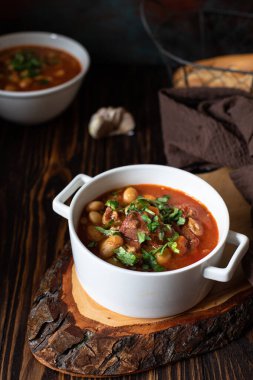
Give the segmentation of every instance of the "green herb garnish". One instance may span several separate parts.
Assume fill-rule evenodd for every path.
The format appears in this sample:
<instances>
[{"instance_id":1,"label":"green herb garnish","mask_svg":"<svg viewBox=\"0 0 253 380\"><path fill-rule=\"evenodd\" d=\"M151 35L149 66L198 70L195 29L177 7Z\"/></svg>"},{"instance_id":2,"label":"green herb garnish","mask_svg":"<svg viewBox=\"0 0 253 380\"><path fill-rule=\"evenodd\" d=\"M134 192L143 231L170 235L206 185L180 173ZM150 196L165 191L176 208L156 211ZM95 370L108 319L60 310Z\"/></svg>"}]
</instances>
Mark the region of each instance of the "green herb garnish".
<instances>
[{"instance_id":1,"label":"green herb garnish","mask_svg":"<svg viewBox=\"0 0 253 380\"><path fill-rule=\"evenodd\" d=\"M179 235L176 231L173 236L170 238L168 238L168 242L167 245L173 252L178 254L179 252L180 254L180 250L178 249L176 240L178 239Z\"/></svg>"},{"instance_id":2,"label":"green herb garnish","mask_svg":"<svg viewBox=\"0 0 253 380\"><path fill-rule=\"evenodd\" d=\"M145 214L141 215L142 219L147 223L147 226L150 232L155 232L155 231L160 225L159 220L157 215L156 214L154 218L153 219L153 220L146 215Z\"/></svg>"},{"instance_id":3,"label":"green herb garnish","mask_svg":"<svg viewBox=\"0 0 253 380\"><path fill-rule=\"evenodd\" d=\"M155 212L154 212L147 207L146 208L145 206L144 211L151 215L155 215Z\"/></svg>"},{"instance_id":4,"label":"green herb garnish","mask_svg":"<svg viewBox=\"0 0 253 380\"><path fill-rule=\"evenodd\" d=\"M156 230L160 225L160 223L156 221L152 222L148 224L148 228L150 232L155 232Z\"/></svg>"},{"instance_id":5,"label":"green herb garnish","mask_svg":"<svg viewBox=\"0 0 253 380\"><path fill-rule=\"evenodd\" d=\"M182 210L175 207L165 207L160 211L163 221L165 224L169 224L172 222L174 222L178 224L179 225L184 225L185 223L185 219L186 218L182 217Z\"/></svg>"},{"instance_id":6,"label":"green herb garnish","mask_svg":"<svg viewBox=\"0 0 253 380\"><path fill-rule=\"evenodd\" d=\"M177 247L177 242L169 242L168 245L173 252L177 254L181 252L180 251Z\"/></svg>"},{"instance_id":7,"label":"green herb garnish","mask_svg":"<svg viewBox=\"0 0 253 380\"><path fill-rule=\"evenodd\" d=\"M42 62L32 51L28 51L24 50L24 51L17 52L14 56L11 62L11 63L13 70L21 72L23 71L27 71L25 74L26 77L34 77L38 75L41 71L42 66Z\"/></svg>"},{"instance_id":8,"label":"green herb garnish","mask_svg":"<svg viewBox=\"0 0 253 380\"><path fill-rule=\"evenodd\" d=\"M148 224L152 222L152 221L146 214L142 214L144 215L141 215L142 219Z\"/></svg>"},{"instance_id":9,"label":"green herb garnish","mask_svg":"<svg viewBox=\"0 0 253 380\"><path fill-rule=\"evenodd\" d=\"M160 247L157 251L159 255L162 255L165 249L168 247L175 253L180 253L180 251L177 246L177 242L176 241L179 236L179 235L176 231L173 236L169 238L167 238L168 241L164 245Z\"/></svg>"},{"instance_id":10,"label":"green herb garnish","mask_svg":"<svg viewBox=\"0 0 253 380\"><path fill-rule=\"evenodd\" d=\"M169 195L165 195L162 197L156 198L156 200L155 201L159 203L167 203L170 197Z\"/></svg>"},{"instance_id":11,"label":"green herb garnish","mask_svg":"<svg viewBox=\"0 0 253 380\"><path fill-rule=\"evenodd\" d=\"M114 252L116 255L119 261L120 261L125 265L129 266L133 266L137 263L138 259L133 253L127 251L122 247L120 247L116 249L115 248Z\"/></svg>"},{"instance_id":12,"label":"green herb garnish","mask_svg":"<svg viewBox=\"0 0 253 380\"><path fill-rule=\"evenodd\" d=\"M105 205L109 207L113 210L116 210L119 206L119 202L115 200L107 200L105 204Z\"/></svg>"},{"instance_id":13,"label":"green herb garnish","mask_svg":"<svg viewBox=\"0 0 253 380\"><path fill-rule=\"evenodd\" d=\"M162 255L165 249L165 248L169 247L174 253L180 253L180 252L177 246L177 242L176 241L179 236L179 235L176 231L173 236L169 238L167 238L167 242L163 245L161 245L157 248L154 249L148 252L153 255L154 255L157 253L161 255Z\"/></svg>"},{"instance_id":14,"label":"green herb garnish","mask_svg":"<svg viewBox=\"0 0 253 380\"><path fill-rule=\"evenodd\" d=\"M127 207L126 214L129 214L129 212L134 211L138 212L139 213L144 212L144 211L148 212L153 215L154 213L150 210L148 209L149 205L149 204L148 200L141 196L138 196L135 201L131 202L129 206Z\"/></svg>"},{"instance_id":15,"label":"green herb garnish","mask_svg":"<svg viewBox=\"0 0 253 380\"><path fill-rule=\"evenodd\" d=\"M154 270L156 272L160 272L165 270L165 268L164 268L158 264L156 259L153 253L152 252L154 251L147 252L146 250L142 249L142 255L144 263L144 264L148 265L149 268Z\"/></svg>"},{"instance_id":16,"label":"green herb garnish","mask_svg":"<svg viewBox=\"0 0 253 380\"><path fill-rule=\"evenodd\" d=\"M170 197L169 195L165 195L157 198L155 200L151 200L143 197L139 195L136 200L130 204L129 210L134 209L139 212L146 212L152 215L156 215L153 211L149 209L150 204L151 205L159 209L160 215L162 222L166 224L171 224L169 223L174 222L180 225L185 225L185 219L182 215L182 210L168 205L168 201ZM152 232L155 230L155 227L150 227Z\"/></svg>"},{"instance_id":17,"label":"green herb garnish","mask_svg":"<svg viewBox=\"0 0 253 380\"><path fill-rule=\"evenodd\" d=\"M185 223L185 218L180 216L179 217L177 221L177 224L180 225L184 225Z\"/></svg>"},{"instance_id":18,"label":"green herb garnish","mask_svg":"<svg viewBox=\"0 0 253 380\"><path fill-rule=\"evenodd\" d=\"M97 226L95 228L100 232L106 236L120 235L120 232L118 231L113 230L109 229L105 229L101 227Z\"/></svg>"},{"instance_id":19,"label":"green herb garnish","mask_svg":"<svg viewBox=\"0 0 253 380\"><path fill-rule=\"evenodd\" d=\"M151 240L151 239L147 234L146 236L145 232L139 231L137 233L137 237L140 244L144 242L144 241Z\"/></svg>"},{"instance_id":20,"label":"green herb garnish","mask_svg":"<svg viewBox=\"0 0 253 380\"><path fill-rule=\"evenodd\" d=\"M164 231L160 231L158 235L159 240L162 241L163 241L165 233L164 235Z\"/></svg>"}]
</instances>

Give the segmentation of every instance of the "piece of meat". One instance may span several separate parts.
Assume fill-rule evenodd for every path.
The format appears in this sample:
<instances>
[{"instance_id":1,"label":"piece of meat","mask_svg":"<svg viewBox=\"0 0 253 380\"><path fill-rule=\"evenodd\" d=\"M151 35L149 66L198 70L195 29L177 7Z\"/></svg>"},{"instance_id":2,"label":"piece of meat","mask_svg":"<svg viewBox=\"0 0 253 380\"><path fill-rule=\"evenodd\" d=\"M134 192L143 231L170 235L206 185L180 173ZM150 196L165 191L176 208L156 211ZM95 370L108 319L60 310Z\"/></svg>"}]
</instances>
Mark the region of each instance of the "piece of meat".
<instances>
[{"instance_id":1,"label":"piece of meat","mask_svg":"<svg viewBox=\"0 0 253 380\"><path fill-rule=\"evenodd\" d=\"M186 218L189 217L196 217L198 216L198 212L196 208L193 206L190 207L188 204L184 204L184 203L180 205L176 205L174 206L182 210L182 216Z\"/></svg>"},{"instance_id":2,"label":"piece of meat","mask_svg":"<svg viewBox=\"0 0 253 380\"><path fill-rule=\"evenodd\" d=\"M189 242L189 244L192 249L196 248L199 244L199 240L193 233L186 224L182 227L179 228L181 229L177 229L178 232L186 238Z\"/></svg>"},{"instance_id":3,"label":"piece of meat","mask_svg":"<svg viewBox=\"0 0 253 380\"><path fill-rule=\"evenodd\" d=\"M187 225L188 227L194 235L199 236L197 237L202 236L204 231L202 223L200 221L190 217L189 216Z\"/></svg>"},{"instance_id":4,"label":"piece of meat","mask_svg":"<svg viewBox=\"0 0 253 380\"><path fill-rule=\"evenodd\" d=\"M180 251L179 254L182 255L186 254L186 253L188 249L189 243L185 236L181 235L180 235L176 241L177 243L177 247L179 250Z\"/></svg>"},{"instance_id":5,"label":"piece of meat","mask_svg":"<svg viewBox=\"0 0 253 380\"><path fill-rule=\"evenodd\" d=\"M137 212L130 212L125 218L121 225L119 230L125 239L128 245L132 246L138 250L140 248L140 244L138 240L137 233L140 231L147 233L149 232L145 223L141 217Z\"/></svg>"},{"instance_id":6,"label":"piece of meat","mask_svg":"<svg viewBox=\"0 0 253 380\"><path fill-rule=\"evenodd\" d=\"M106 225L107 224L112 220L115 221L119 221L119 216L117 211L113 211L111 207L106 207L105 211L102 218L102 223Z\"/></svg>"}]
</instances>

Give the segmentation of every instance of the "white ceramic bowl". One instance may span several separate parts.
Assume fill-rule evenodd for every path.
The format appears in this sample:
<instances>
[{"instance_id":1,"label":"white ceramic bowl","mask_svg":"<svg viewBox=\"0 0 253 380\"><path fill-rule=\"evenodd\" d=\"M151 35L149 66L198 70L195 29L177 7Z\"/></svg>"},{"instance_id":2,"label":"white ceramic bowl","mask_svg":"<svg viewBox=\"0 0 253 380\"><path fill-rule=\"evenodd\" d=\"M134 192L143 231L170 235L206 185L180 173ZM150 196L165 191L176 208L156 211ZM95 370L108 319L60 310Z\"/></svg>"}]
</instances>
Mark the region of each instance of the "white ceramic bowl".
<instances>
[{"instance_id":1,"label":"white ceramic bowl","mask_svg":"<svg viewBox=\"0 0 253 380\"><path fill-rule=\"evenodd\" d=\"M71 102L74 98L81 84L83 77L87 73L90 63L90 58L86 49L80 44L72 39L64 36L51 33L41 32L21 32L0 36L0 50L21 45L36 45L49 47L64 50L77 58L81 65L81 72L69 81L57 86L43 90L33 91L19 92L0 90L0 116L16 123L27 124L37 124L47 121L61 113Z\"/></svg>"},{"instance_id":2,"label":"white ceramic bowl","mask_svg":"<svg viewBox=\"0 0 253 380\"><path fill-rule=\"evenodd\" d=\"M213 285L213 280L220 281L229 281L248 247L248 238L241 234L229 231L229 217L227 208L223 200L214 188L198 177L185 171L170 167L154 165L133 165L110 170L92 178L82 174L78 175L53 201L53 209L59 214L68 219L72 250L77 274L81 284L88 294L101 305L116 312L132 317L149 318L156 318L174 315L191 308L205 297ZM219 232L219 238L218 243L214 250L204 258L197 262L181 269L156 273L131 271L114 266L102 260L88 250L77 236L76 230L81 212L85 205L107 191L132 184L145 184L143 183L163 185L183 191L206 205L216 220ZM218 268L226 241L238 246L226 268ZM70 206L63 203L79 188L72 200Z\"/></svg>"}]
</instances>

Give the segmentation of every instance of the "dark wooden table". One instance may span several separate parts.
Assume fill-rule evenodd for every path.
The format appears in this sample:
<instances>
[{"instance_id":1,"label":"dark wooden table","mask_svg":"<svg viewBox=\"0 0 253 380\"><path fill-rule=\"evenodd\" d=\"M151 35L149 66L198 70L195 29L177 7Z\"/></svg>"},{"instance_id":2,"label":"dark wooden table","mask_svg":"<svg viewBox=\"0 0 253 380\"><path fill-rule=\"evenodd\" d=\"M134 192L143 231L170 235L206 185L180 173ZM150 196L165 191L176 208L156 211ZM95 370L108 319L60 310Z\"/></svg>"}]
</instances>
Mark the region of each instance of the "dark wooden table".
<instances>
[{"instance_id":1,"label":"dark wooden table","mask_svg":"<svg viewBox=\"0 0 253 380\"><path fill-rule=\"evenodd\" d=\"M159 88L167 85L167 76L164 67L156 67L100 66L91 69L77 98L67 111L56 119L44 125L31 127L19 126L0 120L0 148L1 166L0 207L1 213L0 226L1 253L0 257L0 380L37 380L76 379L78 378L57 373L39 364L30 353L26 338L27 319L33 296L46 269L50 266L68 238L67 222L52 211L52 199L76 174L83 172L91 176L111 168L128 164L147 163L166 164L163 148L157 92ZM240 339L220 350L145 373L131 376L126 376L122 379L154 380L158 379L171 380L225 380L249 380L253 378L253 329ZM88 135L87 128L90 115L102 106L118 106L122 105L133 113L136 121L136 130L134 136L121 136L95 141Z\"/></svg>"}]
</instances>

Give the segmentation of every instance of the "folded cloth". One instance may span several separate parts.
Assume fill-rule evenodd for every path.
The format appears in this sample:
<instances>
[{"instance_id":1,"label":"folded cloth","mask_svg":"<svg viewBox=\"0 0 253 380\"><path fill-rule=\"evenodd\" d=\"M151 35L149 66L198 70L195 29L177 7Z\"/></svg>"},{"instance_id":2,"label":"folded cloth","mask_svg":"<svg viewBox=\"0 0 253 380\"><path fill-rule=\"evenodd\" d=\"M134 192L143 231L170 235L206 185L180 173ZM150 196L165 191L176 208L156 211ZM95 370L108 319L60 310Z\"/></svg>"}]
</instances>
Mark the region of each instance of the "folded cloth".
<instances>
[{"instance_id":1,"label":"folded cloth","mask_svg":"<svg viewBox=\"0 0 253 380\"><path fill-rule=\"evenodd\" d=\"M160 91L160 105L165 154L170 165L190 170L197 167L202 170L227 166L237 169L231 173L232 180L247 200L253 205L253 96L249 93L237 89L225 88L211 88L198 87L192 88L165 89Z\"/></svg>"},{"instance_id":2,"label":"folded cloth","mask_svg":"<svg viewBox=\"0 0 253 380\"><path fill-rule=\"evenodd\" d=\"M190 170L207 170L224 166L234 169L230 175L236 186L248 202L253 206L253 95L238 89L226 88L197 88L188 88L164 89L159 92L164 149L167 160L170 165ZM248 279L253 286L253 242L251 242L250 248L243 261L243 268Z\"/></svg>"}]
</instances>

